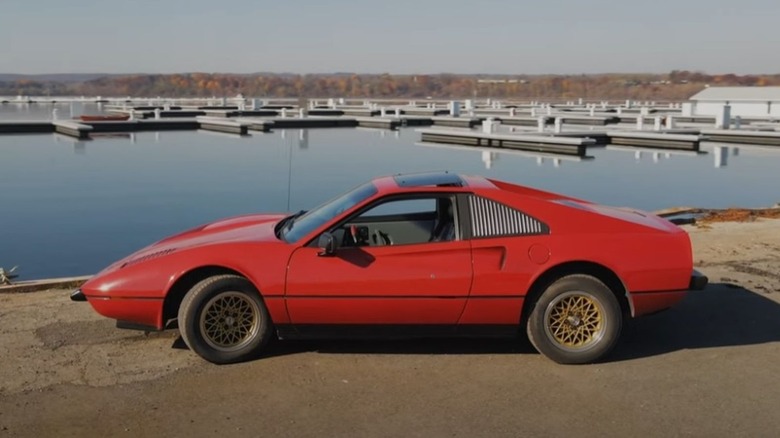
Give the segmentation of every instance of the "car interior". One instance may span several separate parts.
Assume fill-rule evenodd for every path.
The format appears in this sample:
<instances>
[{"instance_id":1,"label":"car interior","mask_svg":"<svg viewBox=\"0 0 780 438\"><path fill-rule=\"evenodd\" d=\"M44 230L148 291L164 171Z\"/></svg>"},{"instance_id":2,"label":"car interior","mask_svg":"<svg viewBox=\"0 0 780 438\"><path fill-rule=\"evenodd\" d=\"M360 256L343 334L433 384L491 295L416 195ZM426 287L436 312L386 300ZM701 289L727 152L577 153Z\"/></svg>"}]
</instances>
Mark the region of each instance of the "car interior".
<instances>
[{"instance_id":1,"label":"car interior","mask_svg":"<svg viewBox=\"0 0 780 438\"><path fill-rule=\"evenodd\" d=\"M442 242L456 240L457 230L454 197L445 195L421 197L397 197L382 201L350 218L331 233L340 247L355 247L417 244L431 242Z\"/></svg>"}]
</instances>

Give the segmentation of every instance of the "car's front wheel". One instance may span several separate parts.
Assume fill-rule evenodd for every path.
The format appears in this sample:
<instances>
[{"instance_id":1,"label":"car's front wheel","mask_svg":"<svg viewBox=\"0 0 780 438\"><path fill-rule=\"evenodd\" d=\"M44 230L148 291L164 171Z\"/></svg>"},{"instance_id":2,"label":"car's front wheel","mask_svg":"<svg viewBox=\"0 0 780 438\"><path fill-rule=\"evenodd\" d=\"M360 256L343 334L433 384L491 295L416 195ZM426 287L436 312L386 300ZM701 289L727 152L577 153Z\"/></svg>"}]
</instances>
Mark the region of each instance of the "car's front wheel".
<instances>
[{"instance_id":1,"label":"car's front wheel","mask_svg":"<svg viewBox=\"0 0 780 438\"><path fill-rule=\"evenodd\" d=\"M570 275L559 279L553 283L542 293L531 311L527 326L529 340L539 352L556 362L564 364L577 364L594 362L606 356L614 347L620 336L622 324L622 314L620 306L615 295L604 283L593 277L586 275Z\"/></svg>"},{"instance_id":2,"label":"car's front wheel","mask_svg":"<svg viewBox=\"0 0 780 438\"><path fill-rule=\"evenodd\" d=\"M268 341L271 335L271 325L269 315L257 289L245 278L234 275L221 275L205 279L195 285L186 295L179 309L178 316L179 329L183 339L189 348L208 361L219 364L233 363L248 359L256 355Z\"/></svg>"}]
</instances>

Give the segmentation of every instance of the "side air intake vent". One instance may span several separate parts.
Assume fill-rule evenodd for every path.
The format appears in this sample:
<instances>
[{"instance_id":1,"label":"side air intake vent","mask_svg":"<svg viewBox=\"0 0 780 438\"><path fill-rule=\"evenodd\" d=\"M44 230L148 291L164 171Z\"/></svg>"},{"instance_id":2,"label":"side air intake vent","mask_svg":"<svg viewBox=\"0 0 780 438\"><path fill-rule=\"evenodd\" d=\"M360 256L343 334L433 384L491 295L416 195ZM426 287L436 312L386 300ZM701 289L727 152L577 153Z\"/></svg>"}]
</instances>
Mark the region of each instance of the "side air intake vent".
<instances>
[{"instance_id":1,"label":"side air intake vent","mask_svg":"<svg viewBox=\"0 0 780 438\"><path fill-rule=\"evenodd\" d=\"M549 234L549 227L542 222L521 212L500 203L484 198L472 195L469 199L469 207L471 211L472 223L472 234L473 238L487 237Z\"/></svg>"}]
</instances>

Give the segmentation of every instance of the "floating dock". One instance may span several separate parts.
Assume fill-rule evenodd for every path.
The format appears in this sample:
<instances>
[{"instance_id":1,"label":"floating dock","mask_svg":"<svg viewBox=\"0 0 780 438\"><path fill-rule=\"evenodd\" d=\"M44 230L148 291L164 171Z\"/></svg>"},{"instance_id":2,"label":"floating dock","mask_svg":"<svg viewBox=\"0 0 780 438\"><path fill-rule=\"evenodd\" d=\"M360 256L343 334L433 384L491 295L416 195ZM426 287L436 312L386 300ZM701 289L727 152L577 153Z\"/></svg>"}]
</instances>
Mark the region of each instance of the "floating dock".
<instances>
[{"instance_id":1,"label":"floating dock","mask_svg":"<svg viewBox=\"0 0 780 438\"><path fill-rule=\"evenodd\" d=\"M430 129L426 130L419 130L422 142L431 143L459 144L464 145L515 149L527 151L542 152L579 156L585 156L587 147L597 144L594 140L586 138L577 138L559 137L540 134L503 134L468 131Z\"/></svg>"},{"instance_id":2,"label":"floating dock","mask_svg":"<svg viewBox=\"0 0 780 438\"><path fill-rule=\"evenodd\" d=\"M543 119L545 126L554 123L554 118L550 116L543 116L534 117L528 116L516 116L512 117L508 116L503 116L498 118L502 125L519 126L538 126L540 118Z\"/></svg>"},{"instance_id":3,"label":"floating dock","mask_svg":"<svg viewBox=\"0 0 780 438\"><path fill-rule=\"evenodd\" d=\"M616 124L620 122L620 118L616 116L590 116L568 115L559 115L557 116L551 116L553 119L559 116L564 124L579 125L589 125L602 126L610 124Z\"/></svg>"},{"instance_id":4,"label":"floating dock","mask_svg":"<svg viewBox=\"0 0 780 438\"><path fill-rule=\"evenodd\" d=\"M538 164L542 164L546 160L556 161L561 160L578 162L591 160L595 157L586 155L582 156L541 152L527 151L515 149L472 146L419 142L416 142L415 145L423 147L432 148L458 150L477 152L482 154L486 168L491 168L496 156L505 154L521 156L535 159Z\"/></svg>"},{"instance_id":5,"label":"floating dock","mask_svg":"<svg viewBox=\"0 0 780 438\"><path fill-rule=\"evenodd\" d=\"M484 118L478 117L451 117L435 116L429 118L434 126L442 126L464 128L471 128L480 124L481 124Z\"/></svg>"},{"instance_id":6,"label":"floating dock","mask_svg":"<svg viewBox=\"0 0 780 438\"><path fill-rule=\"evenodd\" d=\"M200 124L200 129L225 133L241 135L248 135L249 124L234 120L222 120L218 118L210 117L198 117L196 121Z\"/></svg>"},{"instance_id":7,"label":"floating dock","mask_svg":"<svg viewBox=\"0 0 780 438\"><path fill-rule=\"evenodd\" d=\"M651 132L633 131L610 131L605 134L608 136L610 144L627 146L635 146L647 148L698 151L702 137L695 130L688 133L656 131Z\"/></svg>"},{"instance_id":8,"label":"floating dock","mask_svg":"<svg viewBox=\"0 0 780 438\"><path fill-rule=\"evenodd\" d=\"M127 132L150 131L192 130L200 129L200 123L194 118L182 119L184 118L174 118L172 119L150 119L138 120L116 121L105 121L81 122L93 128L92 133L106 133Z\"/></svg>"},{"instance_id":9,"label":"floating dock","mask_svg":"<svg viewBox=\"0 0 780 438\"><path fill-rule=\"evenodd\" d=\"M291 118L278 118L268 119L272 122L271 129L293 129L316 128L345 127L355 127L359 125L356 118L338 117L315 117Z\"/></svg>"},{"instance_id":10,"label":"floating dock","mask_svg":"<svg viewBox=\"0 0 780 438\"><path fill-rule=\"evenodd\" d=\"M52 122L55 132L80 139L88 139L90 133L93 129L92 126L72 121L56 120Z\"/></svg>"},{"instance_id":11,"label":"floating dock","mask_svg":"<svg viewBox=\"0 0 780 438\"><path fill-rule=\"evenodd\" d=\"M0 121L0 133L5 134L17 134L40 133L51 133L55 132L55 128L51 121Z\"/></svg>"},{"instance_id":12,"label":"floating dock","mask_svg":"<svg viewBox=\"0 0 780 438\"><path fill-rule=\"evenodd\" d=\"M709 141L724 143L749 144L771 146L780 146L780 132L772 131L756 131L705 129L701 130L701 134L706 136Z\"/></svg>"}]
</instances>

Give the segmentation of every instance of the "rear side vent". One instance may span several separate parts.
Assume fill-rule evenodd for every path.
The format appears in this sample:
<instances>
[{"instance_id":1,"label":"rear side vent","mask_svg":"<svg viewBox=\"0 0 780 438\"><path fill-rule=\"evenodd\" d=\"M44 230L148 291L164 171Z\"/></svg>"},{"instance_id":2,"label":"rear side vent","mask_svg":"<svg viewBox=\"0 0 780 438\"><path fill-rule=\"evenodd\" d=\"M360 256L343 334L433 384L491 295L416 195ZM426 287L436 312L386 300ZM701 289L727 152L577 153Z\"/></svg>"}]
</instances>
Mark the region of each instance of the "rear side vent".
<instances>
[{"instance_id":1,"label":"rear side vent","mask_svg":"<svg viewBox=\"0 0 780 438\"><path fill-rule=\"evenodd\" d=\"M504 236L515 236L549 234L549 227L541 221L505 205L488 199L472 195L469 200L472 222L472 234L473 238Z\"/></svg>"}]
</instances>

